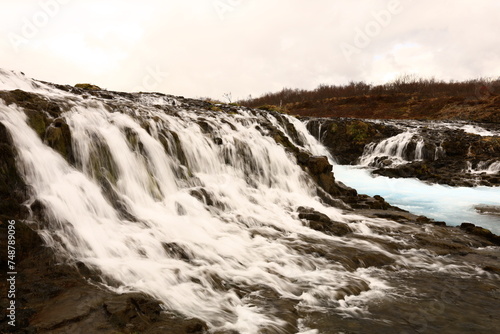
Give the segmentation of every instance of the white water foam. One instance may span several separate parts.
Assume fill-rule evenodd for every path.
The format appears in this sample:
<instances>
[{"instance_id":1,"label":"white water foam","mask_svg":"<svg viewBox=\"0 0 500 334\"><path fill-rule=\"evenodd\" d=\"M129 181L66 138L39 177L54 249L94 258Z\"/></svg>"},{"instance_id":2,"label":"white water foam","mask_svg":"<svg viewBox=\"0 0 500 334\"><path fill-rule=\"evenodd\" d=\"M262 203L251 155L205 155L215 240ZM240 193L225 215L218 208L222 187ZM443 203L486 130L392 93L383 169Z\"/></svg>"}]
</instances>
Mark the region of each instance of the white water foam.
<instances>
[{"instance_id":1,"label":"white water foam","mask_svg":"<svg viewBox=\"0 0 500 334\"><path fill-rule=\"evenodd\" d=\"M500 134L499 132L495 132L488 130L484 129L484 128L477 125L464 125L458 128L463 130L467 133L471 134L475 134L481 136L499 136Z\"/></svg>"},{"instance_id":2,"label":"white water foam","mask_svg":"<svg viewBox=\"0 0 500 334\"><path fill-rule=\"evenodd\" d=\"M469 173L478 174L484 173L489 174L495 174L500 172L500 161L482 161L478 163L476 168L472 168L472 166L468 165L468 169L467 170Z\"/></svg>"},{"instance_id":3,"label":"white water foam","mask_svg":"<svg viewBox=\"0 0 500 334\"><path fill-rule=\"evenodd\" d=\"M4 70L0 68L0 90L13 90L17 89L29 92L46 93L51 91L51 87L45 84L26 77L23 73L15 71L10 71Z\"/></svg>"},{"instance_id":4,"label":"white water foam","mask_svg":"<svg viewBox=\"0 0 500 334\"><path fill-rule=\"evenodd\" d=\"M414 140L415 132L411 131L406 131L395 136L386 139L378 143L371 143L366 146L362 156L360 158L360 165L369 166L373 164L377 158L387 157L391 160L393 164L402 164L408 162L405 156L406 149L412 140ZM421 151L423 146L422 142L420 149L420 157L421 159Z\"/></svg>"},{"instance_id":5,"label":"white water foam","mask_svg":"<svg viewBox=\"0 0 500 334\"><path fill-rule=\"evenodd\" d=\"M323 205L316 196L312 183L282 146L278 145L259 125L267 119L279 126L278 119L244 111L234 115L206 111L199 113L178 109L175 116L148 106L134 105L122 109L129 112L110 112L103 103L75 98L71 109L62 115L71 129L75 162L74 167L45 144L28 125L22 109L0 102L0 120L11 133L19 156L19 169L33 190L33 197L45 205L49 219L39 232L49 246L71 261L80 261L101 273L104 279L118 283L117 292L142 291L162 301L167 308L206 321L212 329L236 330L242 333L257 333L263 328L279 333L284 324L279 310L267 307L265 293L270 291L297 304L299 309L335 310L352 316L365 311L365 302L393 289L385 282L383 270L368 268L346 268L343 264L320 257L308 250L312 245L327 252L340 247L379 253L394 259L396 266L426 270L430 261L436 265L430 270L454 270L425 252L393 254L372 240L378 239L405 243L400 237L376 234L374 227L398 232L404 226L382 219L370 219ZM349 225L357 235L370 236L370 241L349 237L330 236L310 228L299 219L296 209L300 206L311 207L332 219ZM317 155L328 155L326 150L295 119L286 117L297 129L304 148ZM338 296L352 282L363 282L369 289L359 294ZM213 129L207 134L199 124L201 120ZM303 328L313 333L315 329Z\"/></svg>"}]
</instances>

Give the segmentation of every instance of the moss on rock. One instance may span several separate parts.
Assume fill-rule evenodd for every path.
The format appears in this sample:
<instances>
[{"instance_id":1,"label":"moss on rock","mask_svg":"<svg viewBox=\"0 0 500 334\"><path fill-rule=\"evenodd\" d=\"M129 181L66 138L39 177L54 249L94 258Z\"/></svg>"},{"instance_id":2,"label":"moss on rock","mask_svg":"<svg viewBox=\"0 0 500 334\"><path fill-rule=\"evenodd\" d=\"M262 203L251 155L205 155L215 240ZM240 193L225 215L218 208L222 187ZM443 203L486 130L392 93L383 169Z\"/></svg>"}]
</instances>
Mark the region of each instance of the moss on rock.
<instances>
[{"instance_id":1,"label":"moss on rock","mask_svg":"<svg viewBox=\"0 0 500 334\"><path fill-rule=\"evenodd\" d=\"M71 132L69 127L63 118L58 118L46 129L45 136L45 142L51 147L62 155L67 161L71 163L74 159L72 147L72 143Z\"/></svg>"},{"instance_id":2,"label":"moss on rock","mask_svg":"<svg viewBox=\"0 0 500 334\"><path fill-rule=\"evenodd\" d=\"M86 90L93 90L91 91L99 90L103 90L100 87L92 84L86 83L78 83L80 84L76 84L75 87L78 88Z\"/></svg>"},{"instance_id":3,"label":"moss on rock","mask_svg":"<svg viewBox=\"0 0 500 334\"><path fill-rule=\"evenodd\" d=\"M29 119L33 113L41 113L49 116L55 118L59 117L62 111L60 105L54 101L48 98L35 93L27 92L19 90L15 90L11 91L0 91L0 98L4 100L7 105L15 104L20 107L23 108Z\"/></svg>"},{"instance_id":4,"label":"moss on rock","mask_svg":"<svg viewBox=\"0 0 500 334\"><path fill-rule=\"evenodd\" d=\"M375 132L372 126L365 122L357 120L353 120L353 121L346 125L346 133L355 143L360 144L365 144L369 142L375 134Z\"/></svg>"},{"instance_id":5,"label":"moss on rock","mask_svg":"<svg viewBox=\"0 0 500 334\"><path fill-rule=\"evenodd\" d=\"M28 110L24 110L28 118L27 122L30 127L36 132L41 139L45 138L46 130L47 126L51 123L49 119L45 113L39 112L29 109Z\"/></svg>"}]
</instances>

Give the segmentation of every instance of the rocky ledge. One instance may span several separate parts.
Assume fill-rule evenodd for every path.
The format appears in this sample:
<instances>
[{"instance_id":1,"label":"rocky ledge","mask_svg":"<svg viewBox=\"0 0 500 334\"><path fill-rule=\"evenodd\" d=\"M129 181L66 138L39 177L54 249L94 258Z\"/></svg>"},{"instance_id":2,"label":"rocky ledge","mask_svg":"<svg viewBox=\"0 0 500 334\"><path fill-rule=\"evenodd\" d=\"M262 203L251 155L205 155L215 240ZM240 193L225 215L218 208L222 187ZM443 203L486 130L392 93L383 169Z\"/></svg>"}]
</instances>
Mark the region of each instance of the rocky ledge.
<instances>
[{"instance_id":1,"label":"rocky ledge","mask_svg":"<svg viewBox=\"0 0 500 334\"><path fill-rule=\"evenodd\" d=\"M368 167L373 168L373 173L390 177L417 178L426 182L468 187L480 185L489 186L500 186L500 126L496 124L484 124L430 121L426 122L408 121L380 121L338 118L319 119L305 118L308 128L329 150L339 164L352 165L363 163ZM478 132L482 130L482 135L465 131Z\"/></svg>"}]
</instances>

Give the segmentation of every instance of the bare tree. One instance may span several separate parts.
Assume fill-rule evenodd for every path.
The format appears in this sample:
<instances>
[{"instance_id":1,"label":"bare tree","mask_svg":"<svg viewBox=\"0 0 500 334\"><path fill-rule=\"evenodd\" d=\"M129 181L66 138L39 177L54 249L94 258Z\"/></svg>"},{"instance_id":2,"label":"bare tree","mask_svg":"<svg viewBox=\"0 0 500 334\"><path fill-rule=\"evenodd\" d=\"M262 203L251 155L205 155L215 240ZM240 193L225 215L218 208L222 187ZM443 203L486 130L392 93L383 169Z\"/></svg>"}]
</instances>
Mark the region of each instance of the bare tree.
<instances>
[{"instance_id":1,"label":"bare tree","mask_svg":"<svg viewBox=\"0 0 500 334\"><path fill-rule=\"evenodd\" d=\"M227 98L228 103L232 103L232 93L230 92L228 93L224 93L223 96L226 100Z\"/></svg>"}]
</instances>

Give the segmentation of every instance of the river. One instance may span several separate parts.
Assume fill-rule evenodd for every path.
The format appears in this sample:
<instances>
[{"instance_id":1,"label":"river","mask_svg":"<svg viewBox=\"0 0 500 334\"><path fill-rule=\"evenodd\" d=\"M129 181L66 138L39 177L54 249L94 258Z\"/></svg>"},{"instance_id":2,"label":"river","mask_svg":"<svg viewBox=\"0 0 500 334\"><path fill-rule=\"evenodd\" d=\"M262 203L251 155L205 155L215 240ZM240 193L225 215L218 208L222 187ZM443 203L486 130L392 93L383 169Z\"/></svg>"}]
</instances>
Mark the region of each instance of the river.
<instances>
[{"instance_id":1,"label":"river","mask_svg":"<svg viewBox=\"0 0 500 334\"><path fill-rule=\"evenodd\" d=\"M415 179L403 178L391 178L380 176L372 176L368 169L352 166L336 165L334 171L336 178L347 185L356 189L361 193L365 193L372 196L379 195L383 197L390 203L415 214L424 215L439 221L443 221L450 225L459 225L464 222L469 222L491 230L494 234L500 234L500 217L496 216L479 214L473 207L480 204L491 205L498 205L500 201L500 189L492 187L453 187L437 184L431 185Z\"/></svg>"}]
</instances>

